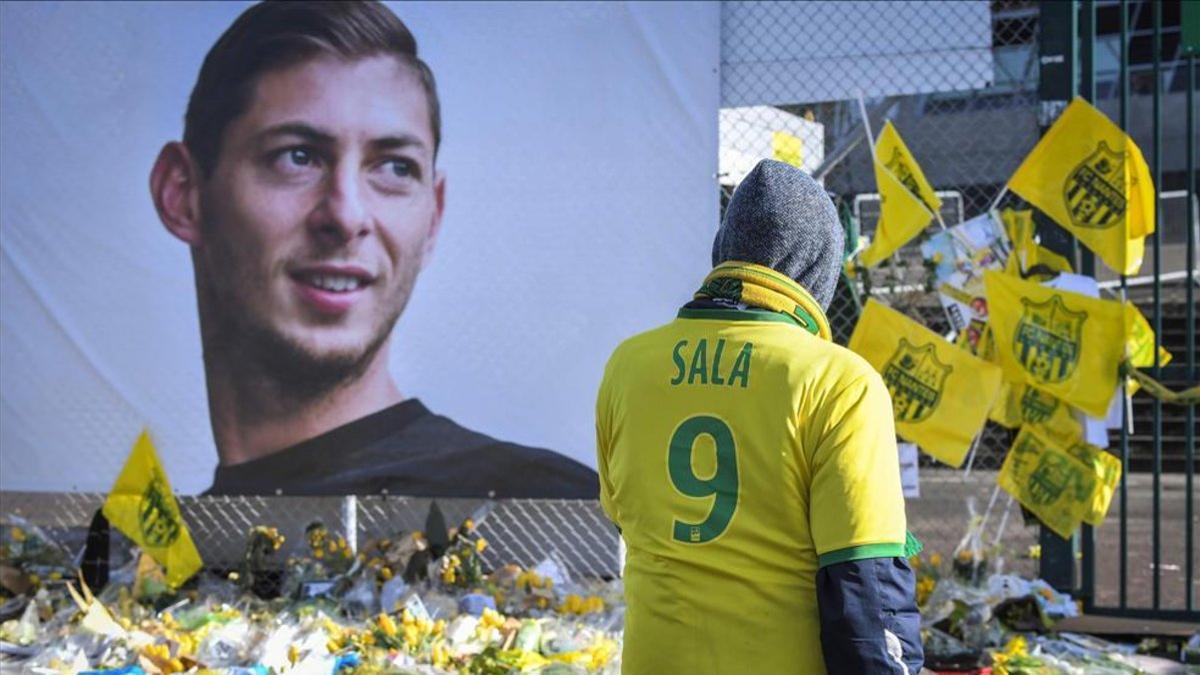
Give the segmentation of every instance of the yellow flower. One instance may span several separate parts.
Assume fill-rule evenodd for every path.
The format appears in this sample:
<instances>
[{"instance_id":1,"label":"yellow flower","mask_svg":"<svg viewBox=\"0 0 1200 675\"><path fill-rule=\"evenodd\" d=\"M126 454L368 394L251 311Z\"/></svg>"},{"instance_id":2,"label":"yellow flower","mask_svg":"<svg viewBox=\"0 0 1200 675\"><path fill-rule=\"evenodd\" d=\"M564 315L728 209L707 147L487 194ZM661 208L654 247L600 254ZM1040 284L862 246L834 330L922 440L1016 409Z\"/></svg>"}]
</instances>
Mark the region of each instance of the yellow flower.
<instances>
[{"instance_id":1,"label":"yellow flower","mask_svg":"<svg viewBox=\"0 0 1200 675\"><path fill-rule=\"evenodd\" d=\"M290 664L295 665L299 659L299 648L294 644L289 646L287 656Z\"/></svg>"},{"instance_id":2,"label":"yellow flower","mask_svg":"<svg viewBox=\"0 0 1200 675\"><path fill-rule=\"evenodd\" d=\"M11 536L14 540L18 542L22 542L26 540L27 536L23 529L17 526L13 526L10 531Z\"/></svg>"},{"instance_id":3,"label":"yellow flower","mask_svg":"<svg viewBox=\"0 0 1200 675\"><path fill-rule=\"evenodd\" d=\"M445 669L449 664L451 656L450 650L446 644L439 640L433 644L431 651L431 662L436 668Z\"/></svg>"},{"instance_id":4,"label":"yellow flower","mask_svg":"<svg viewBox=\"0 0 1200 675\"><path fill-rule=\"evenodd\" d=\"M395 635L398 629L392 617L386 614L381 613L377 618L377 624L384 634L390 637Z\"/></svg>"},{"instance_id":5,"label":"yellow flower","mask_svg":"<svg viewBox=\"0 0 1200 675\"><path fill-rule=\"evenodd\" d=\"M454 567L448 567L442 571L441 576L443 583L448 584L453 584L456 579L456 571Z\"/></svg>"},{"instance_id":6,"label":"yellow flower","mask_svg":"<svg viewBox=\"0 0 1200 675\"><path fill-rule=\"evenodd\" d=\"M583 599L578 595L574 594L570 594L565 597L563 605L560 608L560 612L566 613L577 614L582 613L583 605Z\"/></svg>"},{"instance_id":7,"label":"yellow flower","mask_svg":"<svg viewBox=\"0 0 1200 675\"><path fill-rule=\"evenodd\" d=\"M383 567L379 573L380 577L385 581L389 580L393 578L394 574L390 567Z\"/></svg>"},{"instance_id":8,"label":"yellow flower","mask_svg":"<svg viewBox=\"0 0 1200 675\"><path fill-rule=\"evenodd\" d=\"M941 565L942 560L940 554L936 553L932 553L930 557L929 561L932 566L937 567Z\"/></svg>"},{"instance_id":9,"label":"yellow flower","mask_svg":"<svg viewBox=\"0 0 1200 675\"><path fill-rule=\"evenodd\" d=\"M917 599L918 605L923 605L935 588L936 586L936 581L930 577L924 576L919 579L917 583Z\"/></svg>"},{"instance_id":10,"label":"yellow flower","mask_svg":"<svg viewBox=\"0 0 1200 675\"><path fill-rule=\"evenodd\" d=\"M417 646L420 638L418 629L416 625L409 624L403 627L403 640L406 646L410 648Z\"/></svg>"},{"instance_id":11,"label":"yellow flower","mask_svg":"<svg viewBox=\"0 0 1200 675\"><path fill-rule=\"evenodd\" d=\"M1035 560L1039 560L1041 556L1041 549L1040 545L1030 545L1028 552L1028 557Z\"/></svg>"},{"instance_id":12,"label":"yellow flower","mask_svg":"<svg viewBox=\"0 0 1200 675\"><path fill-rule=\"evenodd\" d=\"M490 608L485 607L481 614L480 622L485 625L493 625L497 626L502 624L503 621L498 612Z\"/></svg>"},{"instance_id":13,"label":"yellow flower","mask_svg":"<svg viewBox=\"0 0 1200 675\"><path fill-rule=\"evenodd\" d=\"M473 531L475 527L474 523L472 519L468 518L463 522L463 528L468 532Z\"/></svg>"},{"instance_id":14,"label":"yellow flower","mask_svg":"<svg viewBox=\"0 0 1200 675\"><path fill-rule=\"evenodd\" d=\"M487 548L488 544L486 540L480 537L475 543L475 547L476 553L482 553Z\"/></svg>"}]
</instances>

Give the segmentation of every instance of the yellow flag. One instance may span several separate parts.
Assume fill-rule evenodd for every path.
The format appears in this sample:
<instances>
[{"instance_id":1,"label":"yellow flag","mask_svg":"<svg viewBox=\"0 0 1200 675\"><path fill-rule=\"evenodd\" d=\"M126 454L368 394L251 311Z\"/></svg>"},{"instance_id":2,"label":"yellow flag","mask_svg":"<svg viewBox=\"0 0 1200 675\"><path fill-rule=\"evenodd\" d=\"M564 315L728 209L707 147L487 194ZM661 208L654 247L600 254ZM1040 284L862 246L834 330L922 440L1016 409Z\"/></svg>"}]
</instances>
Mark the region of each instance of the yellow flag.
<instances>
[{"instance_id":1,"label":"yellow flag","mask_svg":"<svg viewBox=\"0 0 1200 675\"><path fill-rule=\"evenodd\" d=\"M1073 272L1071 263L1064 257L1038 244L1034 239L1034 226L1031 210L1003 209L1000 216L1013 247L1012 251L1006 262L1005 272L1016 276L1040 266L1048 272Z\"/></svg>"},{"instance_id":2,"label":"yellow flag","mask_svg":"<svg viewBox=\"0 0 1200 675\"><path fill-rule=\"evenodd\" d=\"M1069 538L1090 513L1093 495L1098 483L1094 470L1029 427L1023 427L1008 452L997 479L999 485L1051 529L1064 538Z\"/></svg>"},{"instance_id":3,"label":"yellow flag","mask_svg":"<svg viewBox=\"0 0 1200 675\"><path fill-rule=\"evenodd\" d=\"M1062 446L1071 445L1083 437L1083 426L1075 416L1068 405L1055 397L1025 383L1006 382L1002 385L1000 394L989 418L997 423L1010 428L1018 428L1024 426L1035 427L1038 432Z\"/></svg>"},{"instance_id":4,"label":"yellow flag","mask_svg":"<svg viewBox=\"0 0 1200 675\"><path fill-rule=\"evenodd\" d=\"M798 168L802 168L803 158L803 139L786 132L774 131L772 137L773 158L779 161L787 163Z\"/></svg>"},{"instance_id":5,"label":"yellow flag","mask_svg":"<svg viewBox=\"0 0 1200 675\"><path fill-rule=\"evenodd\" d=\"M984 275L989 315L998 360L1008 381L1025 381L1094 417L1104 418L1118 383L1118 373L1124 350L1124 309L1120 303L1092 298L1079 294L1050 288L1001 273L989 271Z\"/></svg>"},{"instance_id":6,"label":"yellow flag","mask_svg":"<svg viewBox=\"0 0 1200 675\"><path fill-rule=\"evenodd\" d=\"M1088 508L1083 521L1095 526L1101 525L1107 513L1115 491L1120 483L1122 468L1121 461L1115 456L1098 447L1088 444L1080 439L1066 446L1067 452L1093 471L1096 477L1095 487L1088 504Z\"/></svg>"},{"instance_id":7,"label":"yellow flag","mask_svg":"<svg viewBox=\"0 0 1200 675\"><path fill-rule=\"evenodd\" d=\"M181 515L167 478L161 466L148 433L144 430L137 440L102 509L104 515L113 525L137 544L166 570L168 582L174 586L181 584L202 568L202 562Z\"/></svg>"},{"instance_id":8,"label":"yellow flag","mask_svg":"<svg viewBox=\"0 0 1200 675\"><path fill-rule=\"evenodd\" d=\"M1144 315L1132 302L1126 302L1125 309L1126 327L1129 357L1133 366L1143 368L1154 366L1154 349L1155 335L1153 329ZM1173 355L1160 345L1158 349L1159 357L1159 365L1165 365L1172 360Z\"/></svg>"},{"instance_id":9,"label":"yellow flag","mask_svg":"<svg viewBox=\"0 0 1200 675\"><path fill-rule=\"evenodd\" d=\"M849 348L863 357L882 375L891 395L898 434L946 464L960 467L973 439L983 425L999 389L1001 376L999 368L955 347L940 336L902 314L872 299L868 303L849 341Z\"/></svg>"},{"instance_id":10,"label":"yellow flag","mask_svg":"<svg viewBox=\"0 0 1200 675\"><path fill-rule=\"evenodd\" d=\"M1155 189L1141 151L1128 135L1082 98L1076 98L1041 139L1009 180L1008 187L1069 231L1114 271L1133 275L1140 269L1144 252L1144 237L1155 231Z\"/></svg>"},{"instance_id":11,"label":"yellow flag","mask_svg":"<svg viewBox=\"0 0 1200 675\"><path fill-rule=\"evenodd\" d=\"M888 257L922 231L934 218L942 203L926 179L915 159L889 120L876 141L874 169L881 202L881 217L870 246L863 252L860 259L865 266L872 267Z\"/></svg>"}]
</instances>

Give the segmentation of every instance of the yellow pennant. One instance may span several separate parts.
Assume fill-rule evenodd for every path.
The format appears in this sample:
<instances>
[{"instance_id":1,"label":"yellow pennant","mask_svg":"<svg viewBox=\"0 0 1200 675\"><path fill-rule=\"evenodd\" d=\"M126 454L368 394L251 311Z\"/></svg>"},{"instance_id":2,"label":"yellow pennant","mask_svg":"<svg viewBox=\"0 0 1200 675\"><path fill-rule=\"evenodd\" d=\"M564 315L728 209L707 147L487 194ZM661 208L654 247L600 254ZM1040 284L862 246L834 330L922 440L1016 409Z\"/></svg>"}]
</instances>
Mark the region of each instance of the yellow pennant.
<instances>
[{"instance_id":1,"label":"yellow pennant","mask_svg":"<svg viewBox=\"0 0 1200 675\"><path fill-rule=\"evenodd\" d=\"M1061 446L1071 445L1083 437L1083 426L1075 416L1068 405L1055 397L1025 383L1014 383L1005 381L1001 389L1001 393L989 416L994 422L1010 428L1018 428L1024 426L1034 427L1040 433Z\"/></svg>"},{"instance_id":2,"label":"yellow pennant","mask_svg":"<svg viewBox=\"0 0 1200 675\"><path fill-rule=\"evenodd\" d=\"M1069 538L1091 512L1092 498L1098 482L1093 468L1081 462L1072 454L1056 445L1029 427L1023 427L1008 452L997 479L999 485L1052 530L1064 538Z\"/></svg>"},{"instance_id":3,"label":"yellow pennant","mask_svg":"<svg viewBox=\"0 0 1200 675\"><path fill-rule=\"evenodd\" d=\"M1127 302L1125 306L1126 329L1128 345L1128 357L1132 365L1139 368L1154 367L1155 335L1153 329L1144 315L1133 303ZM1173 357L1171 353L1160 345L1158 349L1160 366L1165 365L1171 361Z\"/></svg>"},{"instance_id":4,"label":"yellow pennant","mask_svg":"<svg viewBox=\"0 0 1200 675\"><path fill-rule=\"evenodd\" d=\"M1050 288L1001 273L988 271L984 276L988 305L989 318L998 360L1008 380L1026 382L1084 411L1093 417L1104 418L1118 383L1118 374L1124 351L1124 309L1121 303L1092 298L1079 294Z\"/></svg>"},{"instance_id":5,"label":"yellow pennant","mask_svg":"<svg viewBox=\"0 0 1200 675\"><path fill-rule=\"evenodd\" d=\"M786 132L776 131L772 135L772 142L773 158L799 168L803 168L803 139Z\"/></svg>"},{"instance_id":6,"label":"yellow pennant","mask_svg":"<svg viewBox=\"0 0 1200 675\"><path fill-rule=\"evenodd\" d=\"M148 433L144 429L136 442L102 509L104 516L119 530L136 543L166 570L167 582L174 586L180 585L202 568L201 559L179 510L169 483L159 461Z\"/></svg>"},{"instance_id":7,"label":"yellow pennant","mask_svg":"<svg viewBox=\"0 0 1200 675\"><path fill-rule=\"evenodd\" d=\"M1121 480L1122 464L1118 458L1101 448L1088 444L1080 439L1066 446L1067 452L1093 471L1097 479L1083 521L1095 526L1101 525L1107 513L1114 494Z\"/></svg>"},{"instance_id":8,"label":"yellow pennant","mask_svg":"<svg viewBox=\"0 0 1200 675\"><path fill-rule=\"evenodd\" d=\"M876 142L874 169L881 202L881 217L870 246L861 254L861 263L869 268L878 264L920 233L934 218L942 203L893 125L888 121Z\"/></svg>"},{"instance_id":9,"label":"yellow pennant","mask_svg":"<svg viewBox=\"0 0 1200 675\"><path fill-rule=\"evenodd\" d=\"M974 437L980 430L999 390L1002 375L999 368L955 347L940 336L904 315L872 299L868 303L849 341L849 348L863 357L882 375L891 395L898 434L946 464L960 467Z\"/></svg>"},{"instance_id":10,"label":"yellow pennant","mask_svg":"<svg viewBox=\"0 0 1200 675\"><path fill-rule=\"evenodd\" d=\"M1034 239L1034 226L1031 210L1004 209L999 215L1014 248L1006 262L1005 273L1020 276L1025 272L1037 269L1043 274L1050 272L1073 272L1071 263L1064 257L1038 244Z\"/></svg>"},{"instance_id":11,"label":"yellow pennant","mask_svg":"<svg viewBox=\"0 0 1200 675\"><path fill-rule=\"evenodd\" d=\"M1138 273L1144 254L1144 237L1155 231L1155 190L1148 168L1137 144L1101 112L1081 98L1076 98L1041 139L1009 180L1008 187L1066 229L1115 271L1128 275Z\"/></svg>"}]
</instances>

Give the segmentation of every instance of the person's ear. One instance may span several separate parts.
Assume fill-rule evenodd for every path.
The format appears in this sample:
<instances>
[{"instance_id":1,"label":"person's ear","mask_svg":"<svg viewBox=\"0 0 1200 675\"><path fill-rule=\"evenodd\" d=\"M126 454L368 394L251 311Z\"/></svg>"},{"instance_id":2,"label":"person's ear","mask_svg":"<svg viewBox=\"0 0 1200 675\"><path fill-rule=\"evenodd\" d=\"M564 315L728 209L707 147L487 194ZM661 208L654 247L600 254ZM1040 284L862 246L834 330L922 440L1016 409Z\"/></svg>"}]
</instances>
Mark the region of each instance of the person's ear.
<instances>
[{"instance_id":1,"label":"person's ear","mask_svg":"<svg viewBox=\"0 0 1200 675\"><path fill-rule=\"evenodd\" d=\"M434 212L423 247L420 266L422 270L427 266L432 257L433 253L440 230L445 204L446 177L444 172L436 171L434 182L434 195L435 203Z\"/></svg>"},{"instance_id":2,"label":"person's ear","mask_svg":"<svg viewBox=\"0 0 1200 675\"><path fill-rule=\"evenodd\" d=\"M200 181L200 170L186 146L182 142L172 141L163 146L150 173L150 188L151 196L160 219L165 227L171 234L193 247L201 246Z\"/></svg>"}]
</instances>

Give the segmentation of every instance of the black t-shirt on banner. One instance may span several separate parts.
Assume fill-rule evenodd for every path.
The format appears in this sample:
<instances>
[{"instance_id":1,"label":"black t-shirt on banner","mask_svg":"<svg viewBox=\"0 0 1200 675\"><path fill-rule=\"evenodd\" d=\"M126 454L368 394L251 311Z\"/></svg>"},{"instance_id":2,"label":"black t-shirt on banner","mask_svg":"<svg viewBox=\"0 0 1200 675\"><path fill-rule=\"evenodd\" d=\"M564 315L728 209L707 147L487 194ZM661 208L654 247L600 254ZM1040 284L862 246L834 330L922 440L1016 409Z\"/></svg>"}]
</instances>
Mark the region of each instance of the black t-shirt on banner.
<instances>
[{"instance_id":1,"label":"black t-shirt on banner","mask_svg":"<svg viewBox=\"0 0 1200 675\"><path fill-rule=\"evenodd\" d=\"M598 477L595 471L574 460L550 451L497 440L462 427L443 416L432 414L418 399L410 399L265 457L231 466L218 466L208 495L359 495L384 494L426 497L496 498L561 498L594 499L598 497Z\"/></svg>"}]
</instances>

